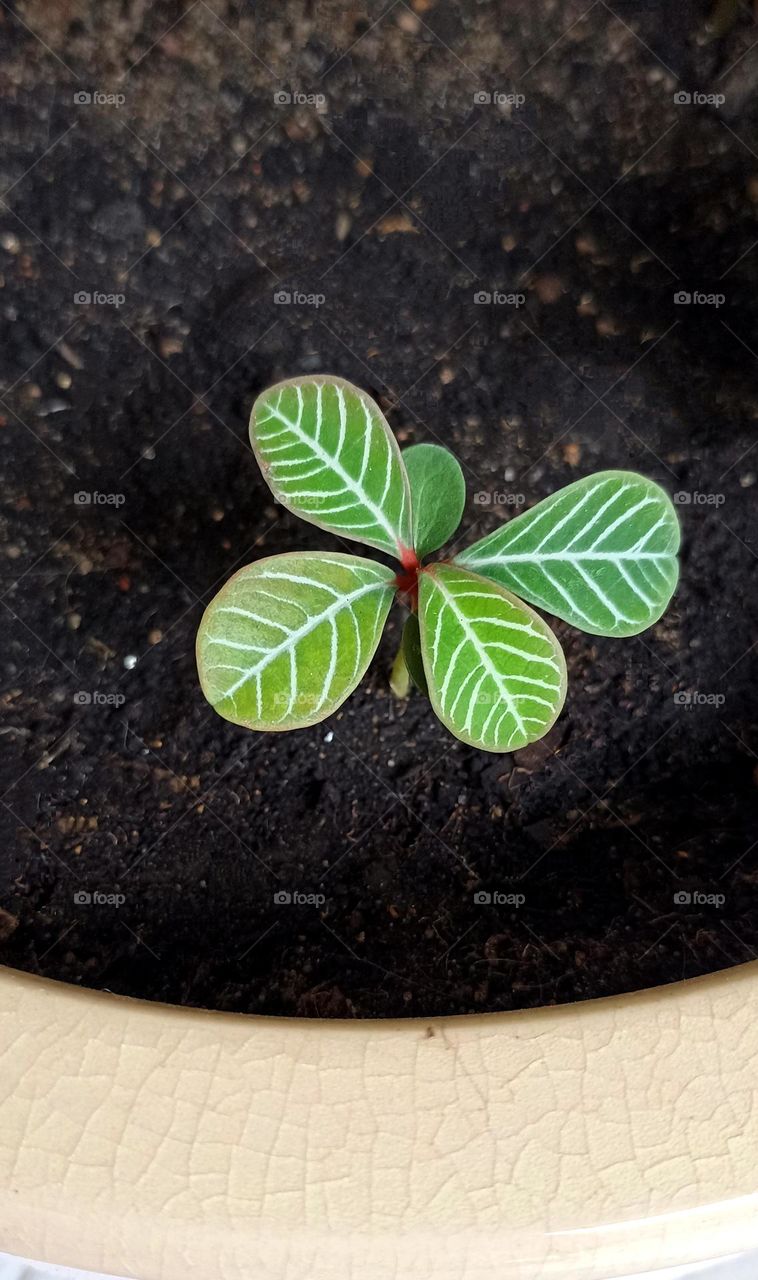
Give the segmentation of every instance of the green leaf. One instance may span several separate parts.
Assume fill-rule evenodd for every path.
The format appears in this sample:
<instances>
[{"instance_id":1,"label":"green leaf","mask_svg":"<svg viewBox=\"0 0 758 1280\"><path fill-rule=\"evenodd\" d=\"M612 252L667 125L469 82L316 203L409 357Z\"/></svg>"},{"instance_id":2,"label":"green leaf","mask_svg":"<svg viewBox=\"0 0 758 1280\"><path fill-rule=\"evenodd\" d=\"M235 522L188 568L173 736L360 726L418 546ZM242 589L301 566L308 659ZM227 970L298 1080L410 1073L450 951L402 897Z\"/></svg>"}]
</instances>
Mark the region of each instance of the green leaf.
<instances>
[{"instance_id":1,"label":"green leaf","mask_svg":"<svg viewBox=\"0 0 758 1280\"><path fill-rule=\"evenodd\" d=\"M286 730L316 724L337 709L358 684L375 651L394 595L395 585L393 571L375 562L345 554L294 553L273 556L243 568L228 581L204 612L197 639L197 661L203 693L217 712L231 722L259 730Z\"/></svg>"},{"instance_id":2,"label":"green leaf","mask_svg":"<svg viewBox=\"0 0 758 1280\"><path fill-rule=\"evenodd\" d=\"M403 632L402 649L407 669L414 684L424 695L429 696L428 685L424 668L418 614L412 613L407 617Z\"/></svg>"},{"instance_id":3,"label":"green leaf","mask_svg":"<svg viewBox=\"0 0 758 1280\"><path fill-rule=\"evenodd\" d=\"M397 557L411 544L410 494L406 471L394 436L375 402L360 389L334 376L301 377L278 383L259 396L254 405L250 425L251 442L263 474L277 500L300 517L331 532L376 547Z\"/></svg>"},{"instance_id":4,"label":"green leaf","mask_svg":"<svg viewBox=\"0 0 758 1280\"><path fill-rule=\"evenodd\" d=\"M603 471L567 486L457 556L457 562L505 586L532 603L590 633L611 636L633 636L653 624L663 613L677 585L680 532L676 511L664 490L648 479L633 472Z\"/></svg>"},{"instance_id":5,"label":"green leaf","mask_svg":"<svg viewBox=\"0 0 758 1280\"><path fill-rule=\"evenodd\" d=\"M434 444L418 444L405 449L401 455L409 477L412 505L413 547L419 559L436 550L452 537L460 523L465 503L465 482L462 470L456 458L449 450Z\"/></svg>"},{"instance_id":6,"label":"green leaf","mask_svg":"<svg viewBox=\"0 0 758 1280\"><path fill-rule=\"evenodd\" d=\"M395 697L402 700L409 696L411 685L411 677L405 659L402 643L401 643L392 666L389 676L389 682L390 688Z\"/></svg>"},{"instance_id":7,"label":"green leaf","mask_svg":"<svg viewBox=\"0 0 758 1280\"><path fill-rule=\"evenodd\" d=\"M554 723L564 703L566 690L566 665L560 645L546 623L527 606L500 586L454 565L436 564L423 571L420 576L419 611L422 653L432 704L438 716L457 738L477 748L494 752L513 751L542 737Z\"/></svg>"}]
</instances>

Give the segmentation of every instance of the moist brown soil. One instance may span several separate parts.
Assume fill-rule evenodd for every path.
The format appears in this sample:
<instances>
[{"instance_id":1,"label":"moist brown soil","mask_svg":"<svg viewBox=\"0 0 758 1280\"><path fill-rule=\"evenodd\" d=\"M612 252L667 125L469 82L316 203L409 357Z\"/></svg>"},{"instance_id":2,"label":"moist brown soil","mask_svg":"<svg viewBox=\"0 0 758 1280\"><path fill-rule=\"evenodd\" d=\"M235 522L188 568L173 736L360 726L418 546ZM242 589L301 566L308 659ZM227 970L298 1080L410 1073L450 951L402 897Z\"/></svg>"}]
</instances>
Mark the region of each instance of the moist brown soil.
<instances>
[{"instance_id":1,"label":"moist brown soil","mask_svg":"<svg viewBox=\"0 0 758 1280\"><path fill-rule=\"evenodd\" d=\"M716 40L703 40L704 5L583 2L341 4L21 0L0 11L4 47L0 229L3 514L0 961L37 974L148 998L234 1010L314 1016L429 1015L544 1005L653 986L754 958L758 948L756 756L756 334L758 33L746 8ZM682 584L664 620L636 640L595 639L556 622L570 668L567 709L545 741L509 756L483 754L450 739L420 695L398 703L386 683L404 615L397 608L366 681L330 722L292 735L253 735L216 718L198 691L192 644L203 606L235 568L267 553L341 545L273 505L246 442L252 399L272 380L317 370L345 375L378 397L402 443L438 439L462 458L470 494L461 536L472 540L564 484L601 468L636 468L684 495ZM475 303L478 291L524 292L524 305ZM75 103L75 92L123 94L124 102ZM476 101L480 93L523 93L524 105ZM74 301L78 292L123 294L123 304ZM324 297L322 302L276 303L277 291ZM676 104L676 91L727 99ZM678 290L725 299L675 303Z\"/></svg>"}]
</instances>

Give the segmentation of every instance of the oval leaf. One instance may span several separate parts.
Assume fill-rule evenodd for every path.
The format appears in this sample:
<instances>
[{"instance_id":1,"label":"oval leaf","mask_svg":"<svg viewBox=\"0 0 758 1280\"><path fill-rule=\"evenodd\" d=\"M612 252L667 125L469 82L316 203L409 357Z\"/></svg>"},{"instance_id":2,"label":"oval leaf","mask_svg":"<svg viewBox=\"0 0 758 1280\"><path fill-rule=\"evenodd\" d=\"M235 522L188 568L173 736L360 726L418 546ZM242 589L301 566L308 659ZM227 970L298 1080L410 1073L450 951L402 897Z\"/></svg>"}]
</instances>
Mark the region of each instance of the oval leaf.
<instances>
[{"instance_id":1,"label":"oval leaf","mask_svg":"<svg viewBox=\"0 0 758 1280\"><path fill-rule=\"evenodd\" d=\"M566 665L560 645L547 624L527 606L498 585L453 565L438 564L420 573L419 616L423 659L432 705L443 723L462 741L489 752L510 752L542 737L554 723L564 703L566 690Z\"/></svg>"},{"instance_id":2,"label":"oval leaf","mask_svg":"<svg viewBox=\"0 0 758 1280\"><path fill-rule=\"evenodd\" d=\"M402 644L397 653L389 675L389 684L392 692L397 699L404 700L409 696L411 685L411 677L406 663Z\"/></svg>"},{"instance_id":3,"label":"oval leaf","mask_svg":"<svg viewBox=\"0 0 758 1280\"><path fill-rule=\"evenodd\" d=\"M300 517L338 535L363 542L399 557L411 542L410 496L407 477L394 436L375 402L360 389L337 377L302 377L278 383L259 396L254 405L250 425L251 442L263 474L276 499Z\"/></svg>"},{"instance_id":4,"label":"oval leaf","mask_svg":"<svg viewBox=\"0 0 758 1280\"><path fill-rule=\"evenodd\" d=\"M419 691L428 697L429 693L423 662L418 615L411 612L407 617L402 636L402 646L406 667L414 684Z\"/></svg>"},{"instance_id":5,"label":"oval leaf","mask_svg":"<svg viewBox=\"0 0 758 1280\"><path fill-rule=\"evenodd\" d=\"M203 694L219 714L234 723L257 730L287 730L315 724L333 712L357 686L375 651L396 589L392 570L365 559L343 554L295 553L274 556L243 568L229 580L206 609L197 636L197 660Z\"/></svg>"},{"instance_id":6,"label":"oval leaf","mask_svg":"<svg viewBox=\"0 0 758 1280\"><path fill-rule=\"evenodd\" d=\"M438 445L422 443L405 449L401 455L407 471L411 491L413 547L419 559L436 550L452 537L460 523L465 503L465 480L459 463L450 451Z\"/></svg>"},{"instance_id":7,"label":"oval leaf","mask_svg":"<svg viewBox=\"0 0 758 1280\"><path fill-rule=\"evenodd\" d=\"M679 520L667 493L651 480L632 472L605 471L570 484L457 556L457 562L497 582L584 631L605 636L635 635L657 621L670 601L678 579Z\"/></svg>"}]
</instances>

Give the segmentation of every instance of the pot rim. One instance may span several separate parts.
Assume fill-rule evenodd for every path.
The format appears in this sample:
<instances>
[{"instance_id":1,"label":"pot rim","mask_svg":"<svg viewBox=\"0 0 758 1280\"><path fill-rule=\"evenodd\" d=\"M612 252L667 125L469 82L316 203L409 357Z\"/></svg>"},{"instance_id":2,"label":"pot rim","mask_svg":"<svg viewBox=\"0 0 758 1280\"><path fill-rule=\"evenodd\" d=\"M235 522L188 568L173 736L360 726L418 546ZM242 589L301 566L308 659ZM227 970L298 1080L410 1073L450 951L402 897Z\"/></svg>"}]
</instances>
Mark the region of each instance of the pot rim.
<instances>
[{"instance_id":1,"label":"pot rim","mask_svg":"<svg viewBox=\"0 0 758 1280\"><path fill-rule=\"evenodd\" d=\"M185 1280L189 1269L231 1280L346 1277L458 1280L492 1280L507 1259L509 1280L596 1280L758 1248L758 1193L755 1188L758 1110L753 1104L755 1062L758 1057L758 961L668 986L562 1006L501 1013L384 1021L320 1021L217 1012L158 1004L84 989L0 967L0 1211L4 1249L16 1255L143 1280Z\"/></svg>"}]
</instances>

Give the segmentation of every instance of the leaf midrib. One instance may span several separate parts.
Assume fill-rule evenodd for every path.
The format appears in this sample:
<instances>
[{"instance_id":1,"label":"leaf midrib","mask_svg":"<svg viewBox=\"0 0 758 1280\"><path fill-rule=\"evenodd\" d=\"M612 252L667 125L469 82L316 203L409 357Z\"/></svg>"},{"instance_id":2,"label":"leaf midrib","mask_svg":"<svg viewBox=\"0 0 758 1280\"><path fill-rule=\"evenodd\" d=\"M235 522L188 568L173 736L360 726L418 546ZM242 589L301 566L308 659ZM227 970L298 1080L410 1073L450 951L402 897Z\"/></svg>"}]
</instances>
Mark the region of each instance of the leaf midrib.
<instances>
[{"instance_id":1,"label":"leaf midrib","mask_svg":"<svg viewBox=\"0 0 758 1280\"><path fill-rule=\"evenodd\" d=\"M480 655L480 660L494 682L510 713L514 719L520 733L526 732L524 722L509 691L502 685L500 676L468 620L456 606L455 597L447 589L439 578L430 572L429 576L432 582L439 590L457 618L466 637Z\"/></svg>"},{"instance_id":2,"label":"leaf midrib","mask_svg":"<svg viewBox=\"0 0 758 1280\"><path fill-rule=\"evenodd\" d=\"M244 676L226 691L220 701L233 696L251 679L258 677L266 667L278 657L296 647L302 639L325 622L330 621L336 614L349 607L360 598L378 589L384 591L391 587L390 579L385 582L377 581L367 584L351 593L336 600L321 613L292 633L274 649L268 652L258 665L249 669Z\"/></svg>"},{"instance_id":3,"label":"leaf midrib","mask_svg":"<svg viewBox=\"0 0 758 1280\"><path fill-rule=\"evenodd\" d=\"M299 423L294 422L276 406L270 404L266 406L271 414L292 431L300 441L310 447L325 465L330 467L356 496L360 499L371 512L377 522L391 538L393 547L398 547L401 542L399 535L382 511L365 492L354 478L350 476L335 456L327 452L320 443L303 431ZM371 429L367 428L371 448ZM397 459L390 458L390 466ZM262 442L262 447L265 452L265 446Z\"/></svg>"},{"instance_id":4,"label":"leaf midrib","mask_svg":"<svg viewBox=\"0 0 758 1280\"><path fill-rule=\"evenodd\" d=\"M468 561L462 555L460 559L462 563L497 564L504 561L521 562L531 562L547 560L576 561L594 560L618 562L624 560L636 562L640 560L661 560L674 558L675 552L671 551L653 552L634 552L632 548L621 552L599 552L587 551L575 553L571 552L527 552L511 553L504 551L499 554L480 558L472 556Z\"/></svg>"}]
</instances>

